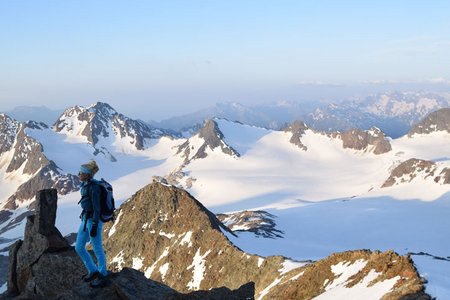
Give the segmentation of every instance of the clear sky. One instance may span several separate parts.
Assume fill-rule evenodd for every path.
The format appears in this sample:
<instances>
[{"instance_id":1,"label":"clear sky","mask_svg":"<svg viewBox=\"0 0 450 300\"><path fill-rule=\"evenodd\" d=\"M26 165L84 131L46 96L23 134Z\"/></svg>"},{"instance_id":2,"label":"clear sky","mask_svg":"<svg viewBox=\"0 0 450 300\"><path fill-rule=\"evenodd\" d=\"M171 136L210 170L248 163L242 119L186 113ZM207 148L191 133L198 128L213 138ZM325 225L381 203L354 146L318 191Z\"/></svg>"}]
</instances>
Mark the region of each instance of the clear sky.
<instances>
[{"instance_id":1,"label":"clear sky","mask_svg":"<svg viewBox=\"0 0 450 300\"><path fill-rule=\"evenodd\" d=\"M224 101L234 101L246 104L283 100L298 101L339 96L374 89L391 89L400 87L450 90L450 0L379 0L375 1L345 0L284 1L248 0L197 1L193 0L124 1L70 0L0 0L0 111L19 105L45 105L52 108L63 108L77 104L86 105L100 101L108 102L122 113L141 118L157 120L189 112Z\"/></svg>"}]
</instances>

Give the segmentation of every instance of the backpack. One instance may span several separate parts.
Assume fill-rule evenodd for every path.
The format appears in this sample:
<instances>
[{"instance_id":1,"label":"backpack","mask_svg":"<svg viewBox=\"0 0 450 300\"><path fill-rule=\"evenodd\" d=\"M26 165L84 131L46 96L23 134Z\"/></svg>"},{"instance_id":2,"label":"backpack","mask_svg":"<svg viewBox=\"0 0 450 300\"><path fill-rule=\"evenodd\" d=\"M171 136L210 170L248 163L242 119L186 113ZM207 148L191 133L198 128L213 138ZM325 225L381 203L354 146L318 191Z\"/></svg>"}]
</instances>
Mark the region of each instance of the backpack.
<instances>
[{"instance_id":1,"label":"backpack","mask_svg":"<svg viewBox=\"0 0 450 300\"><path fill-rule=\"evenodd\" d=\"M100 220L103 222L114 221L114 217L115 205L113 194L113 189L112 185L102 178L101 179L100 181L94 180L96 181L91 181L93 182L99 186L101 191L100 202L101 211L100 212Z\"/></svg>"}]
</instances>

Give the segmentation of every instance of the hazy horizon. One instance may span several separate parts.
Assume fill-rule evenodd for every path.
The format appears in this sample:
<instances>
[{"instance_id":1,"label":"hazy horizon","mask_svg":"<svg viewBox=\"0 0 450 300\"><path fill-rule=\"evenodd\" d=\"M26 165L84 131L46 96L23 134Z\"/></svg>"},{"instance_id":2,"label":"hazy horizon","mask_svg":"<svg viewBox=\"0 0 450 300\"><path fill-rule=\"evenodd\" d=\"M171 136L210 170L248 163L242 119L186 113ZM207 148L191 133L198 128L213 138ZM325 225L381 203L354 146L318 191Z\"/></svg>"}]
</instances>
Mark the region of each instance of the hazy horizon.
<instances>
[{"instance_id":1,"label":"hazy horizon","mask_svg":"<svg viewBox=\"0 0 450 300\"><path fill-rule=\"evenodd\" d=\"M415 0L389 1L385 0L369 3L352 0L338 1L322 0L310 2L288 0L280 2L266 1L155 1L129 2L114 1L64 2L46 0L37 2L21 1L0 2L0 34L2 41L0 52L0 110L9 110L16 106L27 105L63 108L75 105L87 105L100 101L109 103L119 111L133 117L158 121L224 102L237 102L247 105L285 100L292 101L305 101L334 100L357 95L396 90L420 90L450 92L450 20L447 15L450 10L450 2L439 0L426 2Z\"/></svg>"}]
</instances>

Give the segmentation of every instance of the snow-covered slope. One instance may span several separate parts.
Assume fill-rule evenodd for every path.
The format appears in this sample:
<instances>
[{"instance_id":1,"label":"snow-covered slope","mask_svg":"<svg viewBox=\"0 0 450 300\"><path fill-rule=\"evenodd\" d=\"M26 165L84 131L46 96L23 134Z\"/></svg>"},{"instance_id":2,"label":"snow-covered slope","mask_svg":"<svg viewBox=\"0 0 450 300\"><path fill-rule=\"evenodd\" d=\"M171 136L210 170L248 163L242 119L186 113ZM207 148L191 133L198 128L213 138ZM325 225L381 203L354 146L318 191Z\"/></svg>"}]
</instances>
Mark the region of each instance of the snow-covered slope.
<instances>
[{"instance_id":1,"label":"snow-covered slope","mask_svg":"<svg viewBox=\"0 0 450 300\"><path fill-rule=\"evenodd\" d=\"M305 124L298 123L282 131L270 130L220 119L207 122L199 132L188 139L163 136L149 127L131 126L132 130L121 130L118 124L126 119L103 103L89 108L75 107L65 113L53 128L27 127L26 134L42 145L44 155L54 162L62 174L75 174L80 164L92 158L96 159L100 166L98 177L104 177L113 183L119 204L151 181L153 176L164 177L168 181L184 188L213 212L234 212L244 210L264 210L275 218L273 229L283 233L283 238L263 238L250 232L240 232L237 238L229 237L235 244L246 252L262 255L283 255L299 260L318 259L337 251L368 248L375 250L393 249L401 253L428 253L432 256L418 256L419 270L430 279L429 288L436 289L434 296L450 296L450 290L437 283L442 281L442 276L433 281L440 268L447 268L450 244L445 242L449 224L445 212L449 206L450 185L448 181L448 170L450 166L450 133L444 129L393 139L386 138L382 132L376 129L365 131L353 130L342 133L326 133L312 130ZM79 209L76 204L79 199L78 191L60 197L57 225L65 235L76 231ZM22 225L1 234L0 249L8 245L23 232ZM10 162L11 156L1 156L2 165ZM436 267L433 255L444 259ZM5 121L13 129L15 122ZM379 144L384 151L376 151ZM138 134L141 129L148 135Z\"/></svg>"}]
</instances>

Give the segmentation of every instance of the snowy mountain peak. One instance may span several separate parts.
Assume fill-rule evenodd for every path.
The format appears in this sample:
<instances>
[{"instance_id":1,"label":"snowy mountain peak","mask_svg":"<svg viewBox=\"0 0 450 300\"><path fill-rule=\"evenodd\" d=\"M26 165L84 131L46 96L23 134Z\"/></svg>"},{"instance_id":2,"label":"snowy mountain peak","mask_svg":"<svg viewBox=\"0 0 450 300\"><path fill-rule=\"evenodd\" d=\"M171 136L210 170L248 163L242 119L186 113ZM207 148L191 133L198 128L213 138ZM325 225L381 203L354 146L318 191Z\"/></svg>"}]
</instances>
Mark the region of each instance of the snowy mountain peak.
<instances>
[{"instance_id":1,"label":"snowy mountain peak","mask_svg":"<svg viewBox=\"0 0 450 300\"><path fill-rule=\"evenodd\" d=\"M189 139L179 147L178 153L182 153L185 158L185 162L189 162L193 159L198 159L207 157L209 152L210 153L215 151L219 148L221 152L234 157L238 157L241 155L239 153L225 142L223 133L221 132L217 123L213 120L207 120L204 125L198 132L198 133Z\"/></svg>"},{"instance_id":2,"label":"snowy mountain peak","mask_svg":"<svg viewBox=\"0 0 450 300\"><path fill-rule=\"evenodd\" d=\"M115 144L119 151L123 152L127 152L135 150L143 150L145 147L146 139L157 138L165 134L163 131L153 128L141 121L131 119L119 113L107 103L98 102L86 108L77 106L67 109L61 116L54 125L54 130L65 134L72 139L92 144L95 147L105 148ZM104 152L104 150L99 150L99 152Z\"/></svg>"},{"instance_id":3,"label":"snowy mountain peak","mask_svg":"<svg viewBox=\"0 0 450 300\"><path fill-rule=\"evenodd\" d=\"M409 138L416 134L429 134L433 132L444 131L450 133L450 108L443 108L433 112L428 115L421 121L412 128L408 134Z\"/></svg>"},{"instance_id":4,"label":"snowy mountain peak","mask_svg":"<svg viewBox=\"0 0 450 300\"><path fill-rule=\"evenodd\" d=\"M97 115L101 115L107 117L105 116L111 117L118 114L118 112L108 104L106 103L101 102L97 102L97 103L90 105L92 106L87 107L87 111L88 110L96 114Z\"/></svg>"}]
</instances>

